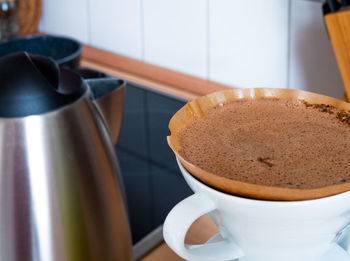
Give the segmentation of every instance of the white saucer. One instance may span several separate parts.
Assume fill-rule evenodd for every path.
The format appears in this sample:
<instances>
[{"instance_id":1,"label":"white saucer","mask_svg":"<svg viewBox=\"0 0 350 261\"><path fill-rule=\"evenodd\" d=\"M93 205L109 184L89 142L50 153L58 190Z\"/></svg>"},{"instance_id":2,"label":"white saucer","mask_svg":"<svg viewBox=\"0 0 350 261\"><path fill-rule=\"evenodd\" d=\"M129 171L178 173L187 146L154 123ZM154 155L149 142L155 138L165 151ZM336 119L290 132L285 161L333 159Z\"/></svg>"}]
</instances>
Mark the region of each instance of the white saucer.
<instances>
[{"instance_id":1,"label":"white saucer","mask_svg":"<svg viewBox=\"0 0 350 261\"><path fill-rule=\"evenodd\" d=\"M334 247L329 250L319 261L350 261L350 256L343 248L338 245L334 245ZM222 240L222 238L220 234L217 234L208 240L206 243L213 243L218 242ZM239 261L239 259L234 259L236 260L230 260L233 261Z\"/></svg>"}]
</instances>

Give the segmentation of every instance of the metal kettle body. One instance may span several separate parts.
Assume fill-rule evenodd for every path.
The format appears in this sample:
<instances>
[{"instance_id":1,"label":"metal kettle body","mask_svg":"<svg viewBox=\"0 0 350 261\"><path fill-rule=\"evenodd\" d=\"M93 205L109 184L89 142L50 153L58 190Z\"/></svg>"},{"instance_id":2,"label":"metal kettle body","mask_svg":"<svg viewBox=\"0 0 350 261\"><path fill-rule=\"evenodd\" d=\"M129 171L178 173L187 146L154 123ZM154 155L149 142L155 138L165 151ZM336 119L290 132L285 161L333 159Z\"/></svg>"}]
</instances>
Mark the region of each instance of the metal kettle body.
<instances>
[{"instance_id":1,"label":"metal kettle body","mask_svg":"<svg viewBox=\"0 0 350 261\"><path fill-rule=\"evenodd\" d=\"M118 170L111 137L116 140L120 126L107 126L109 122L117 122L108 114L109 102L117 100L119 108L123 97L124 86L121 86L95 101L88 87L81 97L69 105L43 114L9 118L0 118L0 260L8 261L47 261L132 260L131 241Z\"/></svg>"}]
</instances>

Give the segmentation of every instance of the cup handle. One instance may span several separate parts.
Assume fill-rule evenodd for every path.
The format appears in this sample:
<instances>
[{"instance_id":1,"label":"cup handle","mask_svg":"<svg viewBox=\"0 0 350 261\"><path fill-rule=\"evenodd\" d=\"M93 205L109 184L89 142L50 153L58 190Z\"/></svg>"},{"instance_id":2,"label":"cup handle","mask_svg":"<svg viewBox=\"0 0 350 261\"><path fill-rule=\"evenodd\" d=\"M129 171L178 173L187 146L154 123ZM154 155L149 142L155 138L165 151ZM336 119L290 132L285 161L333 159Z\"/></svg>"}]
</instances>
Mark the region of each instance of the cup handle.
<instances>
[{"instance_id":1,"label":"cup handle","mask_svg":"<svg viewBox=\"0 0 350 261\"><path fill-rule=\"evenodd\" d=\"M235 243L228 239L224 239L218 242L202 244L203 245L189 245L184 243L186 234L192 223L203 215L215 210L216 207L213 201L201 194L194 194L177 204L168 215L163 226L163 233L164 239L168 246L180 256L185 259L193 261L226 261L240 258L244 255L242 251Z\"/></svg>"}]
</instances>

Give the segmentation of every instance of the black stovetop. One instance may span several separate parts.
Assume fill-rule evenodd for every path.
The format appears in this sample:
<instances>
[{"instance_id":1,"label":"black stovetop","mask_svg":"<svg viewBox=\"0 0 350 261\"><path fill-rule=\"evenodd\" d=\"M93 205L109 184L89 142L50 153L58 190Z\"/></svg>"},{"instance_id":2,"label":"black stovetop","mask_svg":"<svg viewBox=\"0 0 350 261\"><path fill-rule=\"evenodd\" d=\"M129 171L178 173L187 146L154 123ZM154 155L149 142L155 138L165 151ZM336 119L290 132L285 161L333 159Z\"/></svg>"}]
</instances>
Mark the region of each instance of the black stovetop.
<instances>
[{"instance_id":1,"label":"black stovetop","mask_svg":"<svg viewBox=\"0 0 350 261\"><path fill-rule=\"evenodd\" d=\"M119 140L116 149L126 193L129 218L131 229L133 244L137 243L141 239L163 223L166 216L174 205L192 193L189 187L185 182L178 168L174 155L167 144L166 138L169 134L168 125L170 119L175 112L185 104L185 101L176 98L163 95L134 85L128 84L126 88L126 92L124 110L124 116Z\"/></svg>"}]
</instances>

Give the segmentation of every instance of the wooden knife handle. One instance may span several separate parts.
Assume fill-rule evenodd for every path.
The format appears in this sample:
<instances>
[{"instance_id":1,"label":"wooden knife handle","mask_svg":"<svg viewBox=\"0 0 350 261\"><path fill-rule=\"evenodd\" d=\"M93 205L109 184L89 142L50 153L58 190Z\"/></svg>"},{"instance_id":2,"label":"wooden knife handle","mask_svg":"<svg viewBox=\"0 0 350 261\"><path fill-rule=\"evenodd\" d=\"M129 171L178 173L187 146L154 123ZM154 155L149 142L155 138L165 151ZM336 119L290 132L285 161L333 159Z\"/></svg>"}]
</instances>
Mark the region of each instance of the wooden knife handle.
<instances>
[{"instance_id":1,"label":"wooden knife handle","mask_svg":"<svg viewBox=\"0 0 350 261\"><path fill-rule=\"evenodd\" d=\"M345 10L325 15L325 20L328 31L334 51L342 78L346 92L348 100L350 100L350 38L350 10Z\"/></svg>"}]
</instances>

